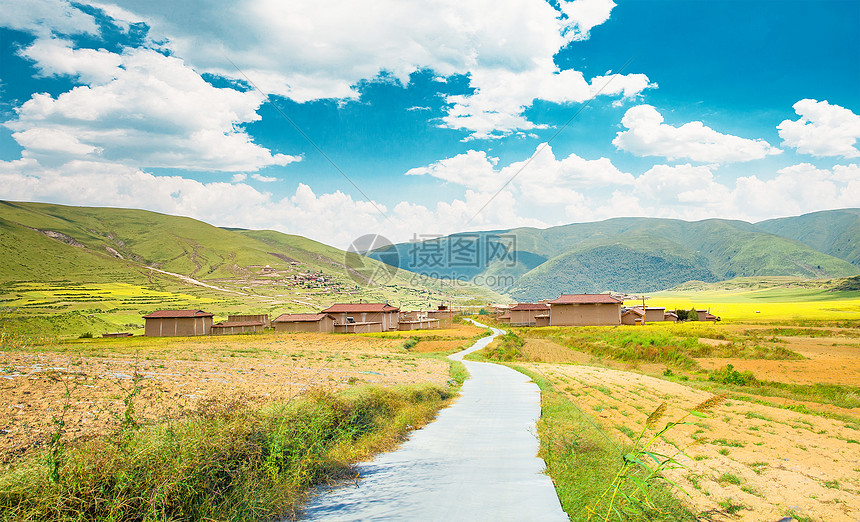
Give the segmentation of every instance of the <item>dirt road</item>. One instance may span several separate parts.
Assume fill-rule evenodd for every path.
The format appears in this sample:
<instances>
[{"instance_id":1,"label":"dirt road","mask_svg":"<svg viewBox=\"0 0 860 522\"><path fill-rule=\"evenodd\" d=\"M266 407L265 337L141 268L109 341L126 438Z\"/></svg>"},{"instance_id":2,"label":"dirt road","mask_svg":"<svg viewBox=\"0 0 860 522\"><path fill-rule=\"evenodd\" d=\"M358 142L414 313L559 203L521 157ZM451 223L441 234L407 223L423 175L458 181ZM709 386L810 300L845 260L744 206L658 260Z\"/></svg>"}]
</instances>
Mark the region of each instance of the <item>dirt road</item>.
<instances>
[{"instance_id":1,"label":"dirt road","mask_svg":"<svg viewBox=\"0 0 860 522\"><path fill-rule=\"evenodd\" d=\"M463 361L471 375L462 388L462 395L453 406L440 412L436 421L416 432L399 450L378 456L374 461L359 465L360 481L323 492L310 502L305 511L306 519L315 520L568 520L560 505L550 478L542 473L545 463L536 456L538 449L535 425L540 415L540 396L538 387L523 375L506 367L494 364ZM465 354L484 348L493 337L485 337L470 348L450 357L460 361ZM503 332L494 329L494 336Z\"/></svg>"}]
</instances>

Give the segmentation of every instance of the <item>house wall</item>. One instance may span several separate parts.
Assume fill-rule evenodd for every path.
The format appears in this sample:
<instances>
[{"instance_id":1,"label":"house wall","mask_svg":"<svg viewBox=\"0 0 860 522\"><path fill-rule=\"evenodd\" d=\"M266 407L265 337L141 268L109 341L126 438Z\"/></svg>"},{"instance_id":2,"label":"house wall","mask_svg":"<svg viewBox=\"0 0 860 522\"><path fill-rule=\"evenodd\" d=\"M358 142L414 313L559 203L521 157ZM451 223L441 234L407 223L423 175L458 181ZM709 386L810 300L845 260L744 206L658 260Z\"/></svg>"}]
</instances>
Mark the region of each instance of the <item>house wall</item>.
<instances>
[{"instance_id":1,"label":"house wall","mask_svg":"<svg viewBox=\"0 0 860 522\"><path fill-rule=\"evenodd\" d=\"M425 329L434 329L439 328L439 321L435 319L423 319L425 320L405 322L401 321L398 326L398 330L403 331Z\"/></svg>"},{"instance_id":2,"label":"house wall","mask_svg":"<svg viewBox=\"0 0 860 522\"><path fill-rule=\"evenodd\" d=\"M611 303L596 303L592 304L550 304L550 326L574 326L597 325L617 325L621 324L621 303L609 304Z\"/></svg>"},{"instance_id":3,"label":"house wall","mask_svg":"<svg viewBox=\"0 0 860 522\"><path fill-rule=\"evenodd\" d=\"M383 332L382 323L378 322L372 322L363 324L355 323L349 324L339 323L334 326L334 333L374 333Z\"/></svg>"},{"instance_id":4,"label":"house wall","mask_svg":"<svg viewBox=\"0 0 860 522\"><path fill-rule=\"evenodd\" d=\"M382 330L397 330L399 321L399 312L365 312L357 313L338 312L334 313L329 313L339 325L347 322L347 317L352 317L355 322L380 322Z\"/></svg>"},{"instance_id":5,"label":"house wall","mask_svg":"<svg viewBox=\"0 0 860 522\"><path fill-rule=\"evenodd\" d=\"M439 319L439 327L448 327L452 326L453 322L453 311L449 310L431 310L427 312L428 319Z\"/></svg>"},{"instance_id":6,"label":"house wall","mask_svg":"<svg viewBox=\"0 0 860 522\"><path fill-rule=\"evenodd\" d=\"M654 322L662 322L664 319L665 309L657 309L653 310L645 309L645 323Z\"/></svg>"},{"instance_id":7,"label":"house wall","mask_svg":"<svg viewBox=\"0 0 860 522\"><path fill-rule=\"evenodd\" d=\"M535 326L538 327L542 327L549 326L550 324L550 317L548 316L543 316L539 317L535 317Z\"/></svg>"},{"instance_id":8,"label":"house wall","mask_svg":"<svg viewBox=\"0 0 860 522\"><path fill-rule=\"evenodd\" d=\"M263 322L264 327L268 328L272 326L271 323L270 318L268 314L260 314L256 315L228 315L228 322L244 322L248 321Z\"/></svg>"},{"instance_id":9,"label":"house wall","mask_svg":"<svg viewBox=\"0 0 860 522\"><path fill-rule=\"evenodd\" d=\"M326 317L318 321L307 321L285 322L275 322L274 325L275 330L279 332L304 332L327 333L333 333L333 319Z\"/></svg>"},{"instance_id":10,"label":"house wall","mask_svg":"<svg viewBox=\"0 0 860 522\"><path fill-rule=\"evenodd\" d=\"M535 323L535 315L542 315L547 313L547 310L529 310L515 311L513 310L509 313L511 314L510 323L512 325L528 325L533 326Z\"/></svg>"},{"instance_id":11,"label":"house wall","mask_svg":"<svg viewBox=\"0 0 860 522\"><path fill-rule=\"evenodd\" d=\"M186 336L209 335L213 322L213 317L185 317L183 318L159 318L145 319L145 336Z\"/></svg>"},{"instance_id":12,"label":"house wall","mask_svg":"<svg viewBox=\"0 0 860 522\"><path fill-rule=\"evenodd\" d=\"M211 330L213 335L228 335L252 333L263 333L263 325L244 325L246 326L214 327Z\"/></svg>"}]
</instances>

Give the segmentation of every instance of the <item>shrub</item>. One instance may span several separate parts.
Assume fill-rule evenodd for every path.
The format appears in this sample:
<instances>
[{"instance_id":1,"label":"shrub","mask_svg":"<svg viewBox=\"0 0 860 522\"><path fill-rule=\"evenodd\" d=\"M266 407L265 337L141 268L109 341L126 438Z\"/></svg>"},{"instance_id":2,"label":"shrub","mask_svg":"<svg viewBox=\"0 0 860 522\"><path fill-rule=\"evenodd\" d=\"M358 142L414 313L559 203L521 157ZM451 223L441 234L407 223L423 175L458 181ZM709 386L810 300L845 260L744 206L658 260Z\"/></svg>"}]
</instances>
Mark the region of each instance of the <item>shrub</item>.
<instances>
[{"instance_id":1,"label":"shrub","mask_svg":"<svg viewBox=\"0 0 860 522\"><path fill-rule=\"evenodd\" d=\"M733 365L727 364L725 367L712 371L708 378L710 381L725 384L743 386L749 386L756 385L759 383L751 371L739 372L734 369Z\"/></svg>"}]
</instances>

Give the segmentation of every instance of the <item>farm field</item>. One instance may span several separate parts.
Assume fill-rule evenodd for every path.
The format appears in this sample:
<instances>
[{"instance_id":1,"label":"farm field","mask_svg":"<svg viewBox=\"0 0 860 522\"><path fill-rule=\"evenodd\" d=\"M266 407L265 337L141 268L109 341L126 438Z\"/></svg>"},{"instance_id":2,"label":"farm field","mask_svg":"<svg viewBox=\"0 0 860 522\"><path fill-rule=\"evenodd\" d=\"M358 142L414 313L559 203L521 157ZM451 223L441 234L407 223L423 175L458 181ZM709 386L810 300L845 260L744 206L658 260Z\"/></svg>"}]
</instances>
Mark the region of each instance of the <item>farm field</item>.
<instances>
[{"instance_id":1,"label":"farm field","mask_svg":"<svg viewBox=\"0 0 860 522\"><path fill-rule=\"evenodd\" d=\"M829 280L805 280L787 277L775 278L743 278L717 283L688 283L676 289L651 294L650 306L665 306L669 309L678 308L706 308L726 322L759 323L814 324L818 322L831 323L860 323L860 291L840 288L854 288L846 283L837 284Z\"/></svg>"},{"instance_id":2,"label":"farm field","mask_svg":"<svg viewBox=\"0 0 860 522\"><path fill-rule=\"evenodd\" d=\"M690 423L670 430L651 450L670 455L684 449L678 459L685 467L666 474L689 494L676 493L693 511L713 520L773 521L785 516L818 521L857 520L860 515L860 330L857 325L831 326L845 322L842 310L808 326L787 326L784 316L770 324L755 316L752 322L652 324L644 326L569 328L512 328L517 338L509 340L508 352L496 341L496 355L508 354L507 359L549 382L554 399L569 403L600 428L600 439L611 440L610 452L625 453L649 417L663 401L669 405L663 420L674 420L714 394L726 394L728 399L705 418L690 417ZM542 440L557 452L559 441L572 437L550 421L543 426ZM575 452L591 451L588 441L564 450L572 452L566 465L588 458ZM822 308L844 306L833 301L822 304ZM513 357L509 346L518 346Z\"/></svg>"},{"instance_id":3,"label":"farm field","mask_svg":"<svg viewBox=\"0 0 860 522\"><path fill-rule=\"evenodd\" d=\"M64 420L63 440L67 442L109 433L120 425L127 411L138 424L233 403L258 404L285 400L313 389L337 390L365 384L389 386L396 384L429 383L446 386L452 378L449 363L432 352L454 350L486 331L467 325L456 325L452 328L432 331L360 335L272 333L250 335L189 338L151 338L83 339L41 344L5 345L0 350L0 459L7 461L44 445L55 428L54 419Z\"/></svg>"}]
</instances>

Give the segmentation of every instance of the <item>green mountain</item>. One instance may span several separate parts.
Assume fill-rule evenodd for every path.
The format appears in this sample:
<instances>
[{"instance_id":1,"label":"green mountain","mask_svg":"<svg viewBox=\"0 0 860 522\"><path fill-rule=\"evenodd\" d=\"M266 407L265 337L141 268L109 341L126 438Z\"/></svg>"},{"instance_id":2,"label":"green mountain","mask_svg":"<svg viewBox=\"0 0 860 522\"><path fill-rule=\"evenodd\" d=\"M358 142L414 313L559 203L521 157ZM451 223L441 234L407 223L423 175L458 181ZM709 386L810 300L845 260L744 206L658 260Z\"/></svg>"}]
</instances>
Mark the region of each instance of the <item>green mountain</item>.
<instances>
[{"instance_id":1,"label":"green mountain","mask_svg":"<svg viewBox=\"0 0 860 522\"><path fill-rule=\"evenodd\" d=\"M806 214L800 216L774 219L756 223L756 227L767 232L796 240L819 251L860 266L860 208L823 211Z\"/></svg>"},{"instance_id":2,"label":"green mountain","mask_svg":"<svg viewBox=\"0 0 860 522\"><path fill-rule=\"evenodd\" d=\"M139 210L77 207L59 205L0 201L0 326L16 331L65 333L135 329L143 324L139 316L158 308L206 308L220 318L230 313L306 311L319 309L338 301L385 301L408 308L434 306L442 302L485 302L502 298L490 290L465 283L455 285L391 267L377 261L343 251L303 237L276 232L219 228L193 219Z\"/></svg>"},{"instance_id":3,"label":"green mountain","mask_svg":"<svg viewBox=\"0 0 860 522\"><path fill-rule=\"evenodd\" d=\"M432 272L443 277L468 279L506 293L519 300L531 300L555 297L562 293L617 291L624 292L650 292L670 288L691 280L710 282L750 276L791 276L809 278L837 278L860 274L858 267L794 239L770 233L753 224L735 220L712 219L694 222L670 219L642 218L616 218L598 222L565 225L546 229L522 228L508 230L457 234L429 242L395 245L402 268L422 273ZM475 243L479 261L464 267L457 255L463 246ZM442 261L430 266L425 262L433 252L441 252Z\"/></svg>"}]
</instances>

